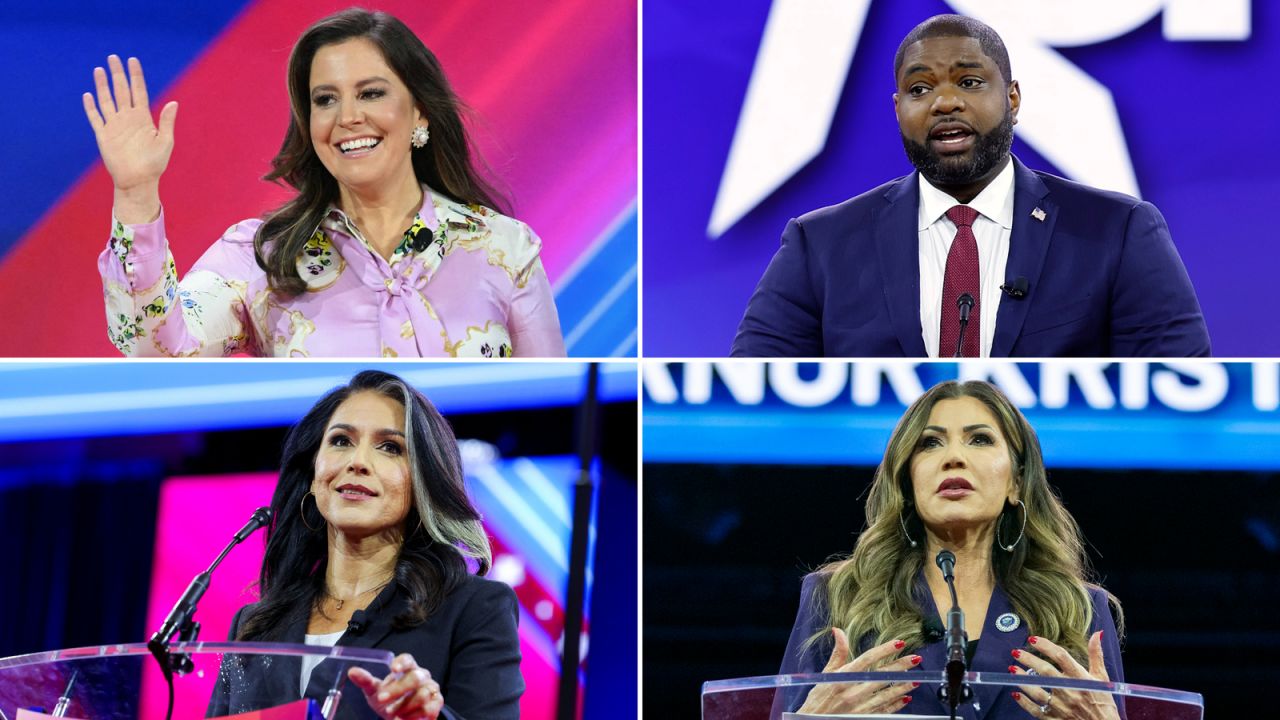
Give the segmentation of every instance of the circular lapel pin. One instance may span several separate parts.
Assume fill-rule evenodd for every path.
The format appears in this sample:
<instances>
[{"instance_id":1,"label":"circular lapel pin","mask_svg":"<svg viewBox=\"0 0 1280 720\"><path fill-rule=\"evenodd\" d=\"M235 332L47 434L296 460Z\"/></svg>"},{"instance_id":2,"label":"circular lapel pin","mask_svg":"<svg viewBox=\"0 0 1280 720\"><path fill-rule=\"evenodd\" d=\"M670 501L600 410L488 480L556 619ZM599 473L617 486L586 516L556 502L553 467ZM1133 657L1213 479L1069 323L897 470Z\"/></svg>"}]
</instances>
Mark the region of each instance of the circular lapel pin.
<instances>
[{"instance_id":1,"label":"circular lapel pin","mask_svg":"<svg viewBox=\"0 0 1280 720\"><path fill-rule=\"evenodd\" d=\"M997 629L1003 632L1011 632L1017 629L1020 625L1020 619L1015 613L1006 613L999 616L995 622Z\"/></svg>"}]
</instances>

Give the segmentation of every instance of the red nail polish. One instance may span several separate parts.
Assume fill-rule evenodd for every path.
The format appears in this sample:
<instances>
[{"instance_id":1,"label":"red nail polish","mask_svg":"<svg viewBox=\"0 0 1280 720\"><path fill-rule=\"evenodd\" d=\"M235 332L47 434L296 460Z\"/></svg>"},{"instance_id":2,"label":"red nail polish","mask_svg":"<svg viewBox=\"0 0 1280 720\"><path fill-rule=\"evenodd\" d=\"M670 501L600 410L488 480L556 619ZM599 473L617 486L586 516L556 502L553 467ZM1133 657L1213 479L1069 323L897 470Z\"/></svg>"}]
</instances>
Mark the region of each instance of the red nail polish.
<instances>
[{"instance_id":1,"label":"red nail polish","mask_svg":"<svg viewBox=\"0 0 1280 720\"><path fill-rule=\"evenodd\" d=\"M1010 673L1016 674L1018 669L1016 666L1010 665L1008 669Z\"/></svg>"},{"instance_id":2,"label":"red nail polish","mask_svg":"<svg viewBox=\"0 0 1280 720\"><path fill-rule=\"evenodd\" d=\"M912 685L913 688L918 688L920 685L920 683L918 682L913 682Z\"/></svg>"},{"instance_id":3,"label":"red nail polish","mask_svg":"<svg viewBox=\"0 0 1280 720\"><path fill-rule=\"evenodd\" d=\"M904 705L910 703L912 699L910 696L905 696L901 699Z\"/></svg>"},{"instance_id":4,"label":"red nail polish","mask_svg":"<svg viewBox=\"0 0 1280 720\"><path fill-rule=\"evenodd\" d=\"M911 663L914 667L914 665L918 665L922 662L922 657L918 655L914 655L911 659Z\"/></svg>"},{"instance_id":5,"label":"red nail polish","mask_svg":"<svg viewBox=\"0 0 1280 720\"><path fill-rule=\"evenodd\" d=\"M1012 656L1016 659L1021 657L1021 650L1017 649L1013 649L1011 652Z\"/></svg>"},{"instance_id":6,"label":"red nail polish","mask_svg":"<svg viewBox=\"0 0 1280 720\"><path fill-rule=\"evenodd\" d=\"M894 644L895 649L901 649L905 647L905 642L901 640L896 640Z\"/></svg>"},{"instance_id":7,"label":"red nail polish","mask_svg":"<svg viewBox=\"0 0 1280 720\"><path fill-rule=\"evenodd\" d=\"M1098 634L1100 641L1103 636L1104 632L1103 630L1099 630Z\"/></svg>"},{"instance_id":8,"label":"red nail polish","mask_svg":"<svg viewBox=\"0 0 1280 720\"><path fill-rule=\"evenodd\" d=\"M1038 638L1035 636L1030 636L1028 639L1029 643L1033 645L1037 643Z\"/></svg>"},{"instance_id":9,"label":"red nail polish","mask_svg":"<svg viewBox=\"0 0 1280 720\"><path fill-rule=\"evenodd\" d=\"M1021 698L1021 694L1019 692L1015 691L1012 694L1013 699L1018 700L1022 699Z\"/></svg>"}]
</instances>

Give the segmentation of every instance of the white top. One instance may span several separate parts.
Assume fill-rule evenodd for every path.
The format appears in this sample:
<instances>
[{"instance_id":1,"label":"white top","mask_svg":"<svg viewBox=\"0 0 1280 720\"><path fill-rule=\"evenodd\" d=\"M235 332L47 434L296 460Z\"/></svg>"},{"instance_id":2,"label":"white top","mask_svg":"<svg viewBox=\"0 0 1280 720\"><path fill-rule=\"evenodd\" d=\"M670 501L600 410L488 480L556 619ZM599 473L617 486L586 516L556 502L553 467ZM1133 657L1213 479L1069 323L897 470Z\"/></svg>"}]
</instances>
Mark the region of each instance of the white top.
<instances>
[{"instance_id":1,"label":"white top","mask_svg":"<svg viewBox=\"0 0 1280 720\"><path fill-rule=\"evenodd\" d=\"M300 697L305 697L305 691L309 683L310 677L315 668L325 657L314 655L306 655L302 659L300 682ZM304 642L308 645L314 645L334 647L346 630L342 630L332 633L315 635L306 633Z\"/></svg>"},{"instance_id":2,"label":"white top","mask_svg":"<svg viewBox=\"0 0 1280 720\"><path fill-rule=\"evenodd\" d=\"M968 205L979 213L972 227L978 246L980 281L980 357L989 357L994 336L996 317L1003 292L999 287L1005 283L1005 272L1009 250L1013 217L1014 195L1014 167L1011 159L1002 171ZM940 338L941 300L947 257L957 229L955 224L945 216L946 211L958 204L954 198L935 187L921 174L919 178L920 199L918 222L920 284L920 314L923 341L929 357L937 357Z\"/></svg>"}]
</instances>

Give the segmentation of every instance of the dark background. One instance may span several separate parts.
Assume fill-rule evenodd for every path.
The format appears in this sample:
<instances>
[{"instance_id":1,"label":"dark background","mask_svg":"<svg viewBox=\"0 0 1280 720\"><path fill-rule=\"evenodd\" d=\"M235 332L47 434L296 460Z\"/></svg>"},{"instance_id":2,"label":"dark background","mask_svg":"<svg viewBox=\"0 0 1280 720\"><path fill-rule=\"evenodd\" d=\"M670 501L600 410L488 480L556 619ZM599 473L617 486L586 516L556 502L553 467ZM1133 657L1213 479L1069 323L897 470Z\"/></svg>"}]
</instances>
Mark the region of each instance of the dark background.
<instances>
[{"instance_id":1,"label":"dark background","mask_svg":"<svg viewBox=\"0 0 1280 720\"><path fill-rule=\"evenodd\" d=\"M864 521L863 505L874 467L665 464L644 465L644 704L646 717L697 718L702 681L777 673L798 606L801 577L834 555L850 552ZM1280 625L1272 600L1280 594L1280 480L1275 473L1051 470L1049 478L1084 531L1098 578L1121 600L1128 626L1122 656L1127 682L1203 693L1209 717L1255 717L1261 690L1280 676L1280 662L1272 650L1280 639Z\"/></svg>"}]
</instances>

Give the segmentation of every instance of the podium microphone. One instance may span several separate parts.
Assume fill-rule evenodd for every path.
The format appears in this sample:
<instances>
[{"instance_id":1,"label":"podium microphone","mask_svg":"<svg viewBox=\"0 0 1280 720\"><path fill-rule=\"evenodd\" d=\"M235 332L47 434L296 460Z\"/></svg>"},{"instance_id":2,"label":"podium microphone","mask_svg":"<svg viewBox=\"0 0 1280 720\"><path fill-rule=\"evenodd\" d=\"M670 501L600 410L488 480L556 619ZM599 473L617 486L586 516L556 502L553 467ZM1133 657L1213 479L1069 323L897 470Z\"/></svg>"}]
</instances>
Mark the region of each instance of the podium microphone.
<instances>
[{"instance_id":1,"label":"podium microphone","mask_svg":"<svg viewBox=\"0 0 1280 720\"><path fill-rule=\"evenodd\" d=\"M147 646L159 664L169 687L169 703L166 720L171 717L173 702L172 676L174 671L184 674L193 670L193 662L184 654L173 655L168 647L176 633L180 642L195 641L199 631L199 623L194 621L194 614L198 603L209 587L211 575L232 548L245 540L253 533L271 522L271 511L267 506L256 509L248 522L240 529L207 570L196 576L166 617L160 628L149 639Z\"/></svg>"},{"instance_id":2,"label":"podium microphone","mask_svg":"<svg viewBox=\"0 0 1280 720\"><path fill-rule=\"evenodd\" d=\"M175 633L180 633L179 641L193 641L198 631L198 624L193 622L193 617L197 604L207 590L211 579L211 574L234 546L242 542L258 529L266 525L270 520L271 515L269 507L259 507L254 513L249 522L237 532L231 541L208 569L194 578L182 596L171 610L160 627L149 640L148 646L154 654L158 649L166 649Z\"/></svg>"},{"instance_id":3,"label":"podium microphone","mask_svg":"<svg viewBox=\"0 0 1280 720\"><path fill-rule=\"evenodd\" d=\"M956 350L954 357L963 357L963 347L964 335L969 319L970 312L975 303L973 296L967 292L960 295L957 299L957 305L959 312L959 330ZM954 564L954 556L952 561Z\"/></svg>"},{"instance_id":4,"label":"podium microphone","mask_svg":"<svg viewBox=\"0 0 1280 720\"><path fill-rule=\"evenodd\" d=\"M937 554L935 561L942 573L951 595L952 607L947 611L946 628L947 663L945 669L947 681L945 686L939 689L939 700L947 704L950 710L952 720L957 717L957 708L960 702L969 700L972 696L971 688L963 681L966 670L965 649L967 642L967 635L964 629L964 615L958 604L958 600L954 584L954 571L956 559L952 551L942 550Z\"/></svg>"}]
</instances>

